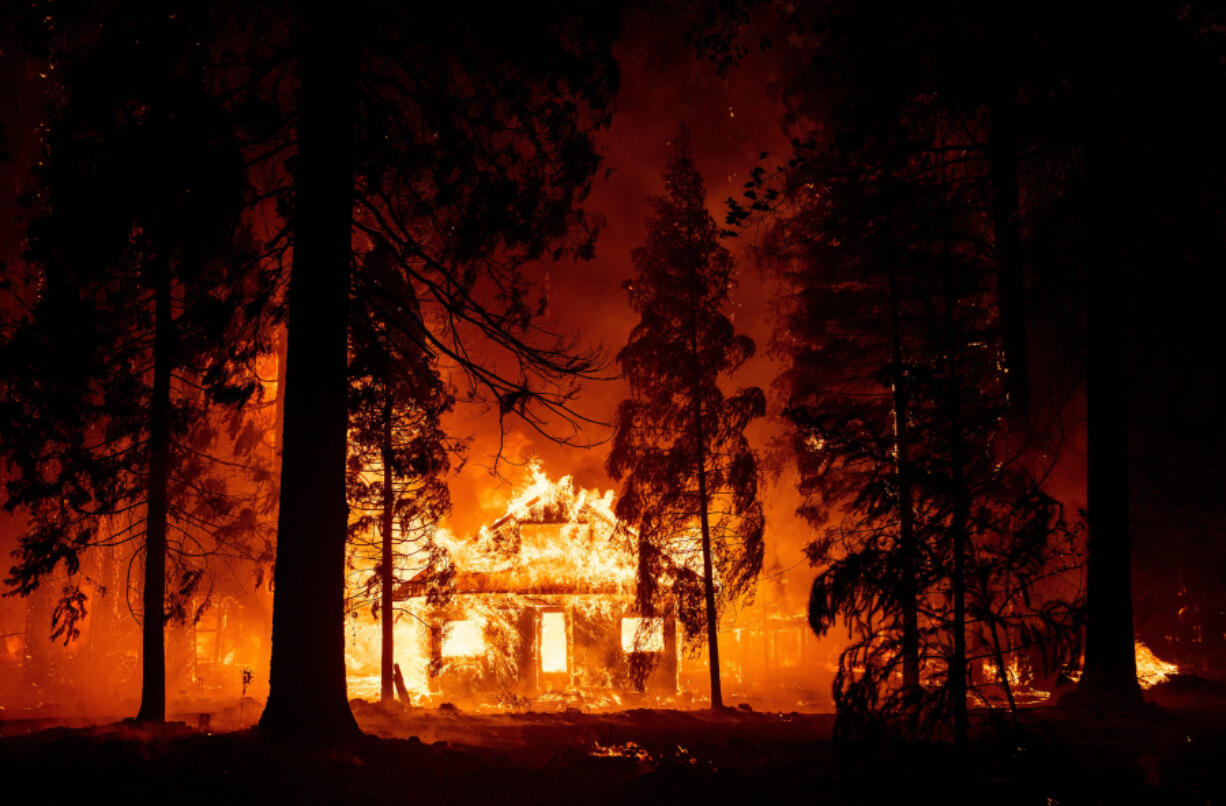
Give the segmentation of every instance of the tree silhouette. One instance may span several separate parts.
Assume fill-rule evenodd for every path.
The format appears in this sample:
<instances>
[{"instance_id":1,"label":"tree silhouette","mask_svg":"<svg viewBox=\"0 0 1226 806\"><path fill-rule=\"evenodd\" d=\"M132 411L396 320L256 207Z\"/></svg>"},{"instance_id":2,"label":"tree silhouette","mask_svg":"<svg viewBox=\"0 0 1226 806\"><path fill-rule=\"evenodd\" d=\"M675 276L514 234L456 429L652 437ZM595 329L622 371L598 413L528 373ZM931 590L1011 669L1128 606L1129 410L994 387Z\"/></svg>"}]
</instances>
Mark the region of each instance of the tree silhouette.
<instances>
[{"instance_id":1,"label":"tree silhouette","mask_svg":"<svg viewBox=\"0 0 1226 806\"><path fill-rule=\"evenodd\" d=\"M757 461L743 433L747 424L765 412L763 391L748 387L727 398L718 386L719 375L733 371L754 353L753 341L735 331L725 311L734 268L730 254L718 243L716 226L706 208L702 179L695 167L685 132L673 143L665 174L665 195L653 198L646 242L631 253L637 276L627 283L631 304L641 317L617 360L631 388L631 397L618 405L613 445L606 465L613 479L624 481L615 510L620 521L637 529L639 558L637 607L648 618L658 611L665 557L688 565L700 558L703 584L701 617L685 586L676 591L687 632L692 634L705 625L710 671L712 708L722 708L717 630L719 608L748 592L762 565L764 518L757 496Z\"/></svg>"},{"instance_id":2,"label":"tree silhouette","mask_svg":"<svg viewBox=\"0 0 1226 806\"><path fill-rule=\"evenodd\" d=\"M270 694L259 728L266 734L333 743L356 731L345 694L344 637L345 460L347 376L345 362L349 272L353 249L383 248L399 278L393 288L370 282L363 288L371 311L467 376L471 392L492 399L500 416L516 415L543 432L551 414L577 423L567 404L575 390L558 380L591 374L597 362L532 324L544 303L522 268L538 258L591 257L593 232L578 209L598 162L591 132L606 123L617 71L609 50L617 28L613 7L549 4L522 9L461 6L365 7L338 17L320 10L303 16L293 53L300 79L295 120L292 239L295 258L290 282L288 368ZM418 329L393 313L411 293L425 327Z\"/></svg>"},{"instance_id":3,"label":"tree silhouette","mask_svg":"<svg viewBox=\"0 0 1226 806\"><path fill-rule=\"evenodd\" d=\"M259 389L253 363L260 346L258 320L246 294L259 284L241 225L245 176L230 117L205 91L202 62L191 51L201 19L111 10L103 35L50 55L60 69L57 111L49 121L35 189L27 199L27 310L3 347L5 434L3 456L17 471L8 484L6 508L26 510L30 522L8 581L25 596L62 563L70 577L55 615L54 634L71 640L86 612L86 594L76 577L84 550L129 543L143 556L141 720L163 721L165 713L164 619L188 617L187 605L202 587L210 555L250 556L262 513L251 492L261 482L261 468L219 463L213 454L224 451L251 456L255 424L240 411Z\"/></svg>"},{"instance_id":4,"label":"tree silhouette","mask_svg":"<svg viewBox=\"0 0 1226 806\"><path fill-rule=\"evenodd\" d=\"M777 186L758 168L747 186L747 202L731 202L731 223L765 216L771 231L760 253L781 268L788 283L777 347L791 366L781 379L806 501L801 513L822 533L808 550L821 569L812 592L810 620L820 634L844 618L857 638L843 656L835 690L841 713L906 714L911 728L937 729L951 723L956 741L966 742L968 683L972 663L986 658L996 669L998 688L1014 704L1006 666L1012 654L1038 645L1056 665L1076 659L1077 591L1060 588L1077 561L1059 505L1041 490L1048 463L1025 454L1033 443L1048 449L1047 423L1033 421L1019 274L1015 131L994 131L996 123L1014 124L1011 93L994 82L1009 75L974 76L963 67L981 57L999 58L988 46L1001 31L994 16L982 25L950 8L914 17L902 12L884 20L871 2L796 9L790 23L820 42L790 81L786 97L794 147ZM1011 107L988 116L992 103Z\"/></svg>"},{"instance_id":5,"label":"tree silhouette","mask_svg":"<svg viewBox=\"0 0 1226 806\"><path fill-rule=\"evenodd\" d=\"M1076 659L1076 604L1051 581L1070 568L1077 557L1059 507L1024 463L1001 456L1009 410L996 331L996 298L977 250L955 248L973 233L952 229L964 200L939 148L923 149L889 167L841 151L796 162L789 198L763 251L784 267L792 288L777 344L790 365L783 382L806 503L802 513L823 535L807 549L820 570L809 602L811 623L820 634L845 619L857 639L844 653L836 680L836 702L844 713L906 715L912 728L935 730L951 717L956 740L966 742L968 683L972 662L986 660L997 670L994 685L1013 706L1009 660L1037 644L1056 662ZM922 672L944 686L919 686Z\"/></svg>"}]
</instances>

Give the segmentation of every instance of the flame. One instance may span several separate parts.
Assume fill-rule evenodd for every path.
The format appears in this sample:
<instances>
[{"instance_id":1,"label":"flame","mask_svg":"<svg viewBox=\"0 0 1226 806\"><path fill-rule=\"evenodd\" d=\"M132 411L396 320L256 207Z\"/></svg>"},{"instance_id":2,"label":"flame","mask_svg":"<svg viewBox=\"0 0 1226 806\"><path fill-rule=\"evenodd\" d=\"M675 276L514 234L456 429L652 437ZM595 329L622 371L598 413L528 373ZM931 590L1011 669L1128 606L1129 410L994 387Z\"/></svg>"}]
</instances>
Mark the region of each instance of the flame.
<instances>
[{"instance_id":1,"label":"flame","mask_svg":"<svg viewBox=\"0 0 1226 806\"><path fill-rule=\"evenodd\" d=\"M483 654L485 650L485 641L484 632L485 624L483 619L470 618L448 622L444 627L441 650L442 658L466 658L477 657Z\"/></svg>"},{"instance_id":2,"label":"flame","mask_svg":"<svg viewBox=\"0 0 1226 806\"><path fill-rule=\"evenodd\" d=\"M555 481L550 479L537 459L526 467L526 482L516 488L502 518L483 526L474 538L462 539L441 530L436 541L450 552L458 569L485 573L515 573L525 586L539 585L568 572L578 572L586 586L629 591L634 590L636 567L624 541L616 536L617 520L613 510L614 491L577 488L569 474ZM528 526L519 530L519 544L514 551L505 546L501 534L513 521Z\"/></svg>"},{"instance_id":3,"label":"flame","mask_svg":"<svg viewBox=\"0 0 1226 806\"><path fill-rule=\"evenodd\" d=\"M1166 662L1156 657L1152 651L1141 641L1136 641L1135 646L1135 653L1138 681L1142 689L1148 689L1167 680L1170 675L1179 673L1179 667L1175 664Z\"/></svg>"}]
</instances>

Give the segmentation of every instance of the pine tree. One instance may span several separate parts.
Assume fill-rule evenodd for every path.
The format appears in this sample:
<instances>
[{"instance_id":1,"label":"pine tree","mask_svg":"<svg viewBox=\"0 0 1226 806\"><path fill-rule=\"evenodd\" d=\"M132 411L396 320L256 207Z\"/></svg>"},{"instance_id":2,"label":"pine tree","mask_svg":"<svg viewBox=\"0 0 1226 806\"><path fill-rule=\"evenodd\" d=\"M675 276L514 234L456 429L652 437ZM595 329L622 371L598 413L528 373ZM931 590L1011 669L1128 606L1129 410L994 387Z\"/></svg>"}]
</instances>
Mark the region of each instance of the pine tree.
<instances>
[{"instance_id":1,"label":"pine tree","mask_svg":"<svg viewBox=\"0 0 1226 806\"><path fill-rule=\"evenodd\" d=\"M973 201L973 176L948 156L956 136L942 111L918 101L897 122L897 134L856 150L829 144L798 152L765 252L783 267L791 291L777 346L791 365L783 380L807 505L802 513L824 534L808 548L820 569L810 601L810 621L820 634L845 619L857 638L844 654L836 681L836 701L844 714L907 714L910 726L933 730L951 723L957 743L966 743L968 680L973 663L986 659L997 671L999 691L1013 705L1008 659L1036 644L1067 663L1075 657L1076 604L1046 581L1070 569L1076 555L1058 506L1023 461L1001 453L1009 432L1009 408L998 333L998 303ZM925 666L929 681L942 680L942 687L916 687Z\"/></svg>"},{"instance_id":2,"label":"pine tree","mask_svg":"<svg viewBox=\"0 0 1226 806\"><path fill-rule=\"evenodd\" d=\"M641 317L617 360L631 388L631 397L618 405L613 446L607 464L611 476L623 482L616 510L619 520L637 529L639 561L637 607L650 618L660 609L663 557L674 558L687 565L701 560L701 609L694 600L697 591L676 590L683 622L691 635L704 627L710 667L711 708L723 708L718 647L718 615L722 606L748 593L762 565L764 518L757 496L757 464L743 431L750 421L765 414L762 390L748 387L727 398L719 387L720 376L736 369L755 352L752 340L735 332L727 308L734 261L718 241L715 223L706 208L702 179L693 162L687 135L683 132L673 145L665 173L665 195L653 198L646 243L631 253L637 275L628 284L631 305Z\"/></svg>"},{"instance_id":3,"label":"pine tree","mask_svg":"<svg viewBox=\"0 0 1226 806\"><path fill-rule=\"evenodd\" d=\"M206 574L204 558L223 549L237 549L252 537L258 513L241 503L252 480L213 460L212 452L254 443L241 432L252 424L236 413L259 389L252 365L259 348L258 323L244 295L256 282L241 223L245 175L229 116L206 92L201 61L192 53L201 19L112 10L103 34L51 55L64 77L55 85L61 103L47 126L35 191L28 197L27 310L3 347L5 432L3 456L17 471L8 484L6 507L27 512L29 525L8 581L24 596L63 563L69 577L53 630L67 640L74 638L87 601L78 576L83 551L126 543L144 556L141 720L160 721L165 717L164 619L184 617ZM227 420L238 429L222 434Z\"/></svg>"}]
</instances>

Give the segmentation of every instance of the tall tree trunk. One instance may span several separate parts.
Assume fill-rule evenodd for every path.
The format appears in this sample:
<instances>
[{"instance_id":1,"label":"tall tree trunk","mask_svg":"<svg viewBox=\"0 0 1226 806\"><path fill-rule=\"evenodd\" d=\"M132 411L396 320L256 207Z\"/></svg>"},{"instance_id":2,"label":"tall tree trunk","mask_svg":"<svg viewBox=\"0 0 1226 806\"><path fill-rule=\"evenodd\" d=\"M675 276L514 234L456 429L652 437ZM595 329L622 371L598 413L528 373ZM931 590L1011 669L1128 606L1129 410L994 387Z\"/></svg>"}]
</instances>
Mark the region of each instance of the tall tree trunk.
<instances>
[{"instance_id":1,"label":"tall tree trunk","mask_svg":"<svg viewBox=\"0 0 1226 806\"><path fill-rule=\"evenodd\" d=\"M950 434L950 480L953 499L951 521L953 564L951 579L954 611L953 620L953 651L949 666L949 682L954 711L955 744L962 749L966 746L968 737L966 621L966 563L968 507L966 485L962 465L963 460L960 399L957 387L956 362L950 357L948 410Z\"/></svg>"},{"instance_id":2,"label":"tall tree trunk","mask_svg":"<svg viewBox=\"0 0 1226 806\"><path fill-rule=\"evenodd\" d=\"M155 298L154 370L150 420L150 452L147 494L142 636L142 694L137 719L146 722L165 722L165 645L164 622L165 605L169 460L170 448L170 389L174 334L169 266L157 267Z\"/></svg>"},{"instance_id":3,"label":"tall tree trunk","mask_svg":"<svg viewBox=\"0 0 1226 806\"><path fill-rule=\"evenodd\" d=\"M709 519L709 497L707 489L706 445L705 424L703 418L696 304L697 278L691 265L690 313L691 351L693 363L693 385L692 398L694 429L697 455L696 462L703 567L704 599L707 631L711 705L712 710L721 710L723 706L718 640L718 626L713 574L713 563Z\"/></svg>"},{"instance_id":4,"label":"tall tree trunk","mask_svg":"<svg viewBox=\"0 0 1226 806\"><path fill-rule=\"evenodd\" d=\"M393 544L394 506L394 493L392 429L393 425L392 396L390 388L386 388L383 412L383 443L381 447L383 470L382 533L380 578L381 582L381 699L385 704L394 700L394 676L393 587L395 582Z\"/></svg>"},{"instance_id":5,"label":"tall tree trunk","mask_svg":"<svg viewBox=\"0 0 1226 806\"><path fill-rule=\"evenodd\" d=\"M945 400L949 448L949 489L951 500L950 532L953 556L951 583L953 602L953 646L948 671L948 683L954 711L954 735L956 747L964 751L968 742L968 671L966 641L966 555L968 545L969 493L965 471L963 419L959 359L961 338L959 334L956 308L958 301L954 282L950 243L951 222L946 220L942 249L945 332L946 381ZM946 168L942 163L942 181L947 192Z\"/></svg>"},{"instance_id":6,"label":"tall tree trunk","mask_svg":"<svg viewBox=\"0 0 1226 806\"><path fill-rule=\"evenodd\" d=\"M275 458L278 468L282 457L283 442L285 387L287 364L288 340L288 333L286 328L281 328L278 333L277 340L277 395L274 412L274 439Z\"/></svg>"},{"instance_id":7,"label":"tall tree trunk","mask_svg":"<svg viewBox=\"0 0 1226 806\"><path fill-rule=\"evenodd\" d=\"M918 622L917 553L914 530L914 517L911 482L908 395L902 350L900 298L895 268L891 265L889 272L890 316L893 410L895 438L895 470L898 489L899 535L902 558L902 631L903 687L912 693L919 692L919 645Z\"/></svg>"},{"instance_id":8,"label":"tall tree trunk","mask_svg":"<svg viewBox=\"0 0 1226 806\"><path fill-rule=\"evenodd\" d=\"M1078 691L1125 705L1135 705L1142 701L1136 675L1131 585L1130 541L1128 517L1128 465L1124 345L1126 326L1119 286L1120 278L1101 261L1089 268L1087 303L1087 510L1089 525L1086 604L1085 665Z\"/></svg>"},{"instance_id":9,"label":"tall tree trunk","mask_svg":"<svg viewBox=\"0 0 1226 806\"><path fill-rule=\"evenodd\" d=\"M990 104L989 157L993 196L993 225L1002 339L1006 371L1006 388L1012 412L1024 419L1030 412L1030 386L1028 368L1028 345L1026 323L1025 287L1022 265L1018 191L1016 85L1012 77L1011 65L1002 65L1002 77L996 84Z\"/></svg>"},{"instance_id":10,"label":"tall tree trunk","mask_svg":"<svg viewBox=\"0 0 1226 806\"><path fill-rule=\"evenodd\" d=\"M334 743L359 733L347 701L344 629L344 564L348 513L346 495L347 386L347 320L357 83L357 55L352 11L306 3L298 43L301 86L298 103L298 149L295 184L293 269L289 294L288 346L283 450L274 587L272 648L269 697L258 728L264 735L320 744Z\"/></svg>"},{"instance_id":11,"label":"tall tree trunk","mask_svg":"<svg viewBox=\"0 0 1226 806\"><path fill-rule=\"evenodd\" d=\"M694 255L690 255L689 271L689 305L690 343L693 379L691 396L692 400L698 488L698 502L703 563L704 598L708 646L711 710L723 710L723 705L718 642L718 624L713 573L713 562L709 520L709 496L707 488L706 433L702 407L700 354L698 339L697 306L698 281ZM692 230L687 230L687 244L693 245L694 235Z\"/></svg>"},{"instance_id":12,"label":"tall tree trunk","mask_svg":"<svg viewBox=\"0 0 1226 806\"><path fill-rule=\"evenodd\" d=\"M1125 344L1127 337L1127 298L1122 289L1127 278L1118 251L1118 233L1113 231L1125 183L1117 165L1120 131L1115 128L1124 117L1111 97L1110 62L1103 61L1092 85L1092 102L1087 110L1084 178L1086 187L1084 260L1086 288L1087 511L1089 529L1086 580L1086 620L1084 666L1076 697L1084 701L1099 701L1112 707L1133 707L1142 703L1136 672L1131 585Z\"/></svg>"},{"instance_id":13,"label":"tall tree trunk","mask_svg":"<svg viewBox=\"0 0 1226 806\"><path fill-rule=\"evenodd\" d=\"M1099 269L1094 271L1087 307L1088 354L1087 359L1087 511L1089 526L1087 567L1085 665L1079 688L1095 695L1136 705L1141 699L1136 674L1131 585L1130 547L1128 517L1128 480L1124 357L1123 344L1126 334L1119 300Z\"/></svg>"},{"instance_id":14,"label":"tall tree trunk","mask_svg":"<svg viewBox=\"0 0 1226 806\"><path fill-rule=\"evenodd\" d=\"M702 440L703 432L701 414L696 412L696 428L699 440L698 478L704 576L704 592L710 674L711 708L717 710L723 708L718 641L718 627L713 578L713 568L706 484L706 470Z\"/></svg>"}]
</instances>

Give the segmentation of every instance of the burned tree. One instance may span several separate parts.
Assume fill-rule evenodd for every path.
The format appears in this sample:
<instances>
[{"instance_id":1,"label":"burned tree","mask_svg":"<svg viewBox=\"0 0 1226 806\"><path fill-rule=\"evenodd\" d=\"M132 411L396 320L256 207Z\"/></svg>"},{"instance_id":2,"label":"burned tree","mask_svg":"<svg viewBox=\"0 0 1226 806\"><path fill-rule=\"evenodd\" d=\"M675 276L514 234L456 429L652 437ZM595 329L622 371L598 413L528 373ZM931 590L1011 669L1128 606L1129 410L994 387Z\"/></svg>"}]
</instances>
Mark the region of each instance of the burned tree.
<instances>
[{"instance_id":1,"label":"burned tree","mask_svg":"<svg viewBox=\"0 0 1226 806\"><path fill-rule=\"evenodd\" d=\"M631 254L638 275L627 284L632 306L642 316L617 360L630 385L631 397L617 406L615 440L606 466L614 479L624 480L616 511L619 519L638 530L639 557L638 606L649 617L656 610L664 559L682 557L686 563L699 559L702 567L701 610L683 594L680 606L684 624L693 633L704 627L710 665L711 708L722 708L717 632L719 609L748 592L762 565L764 517L757 498L757 461L743 433L749 422L765 413L762 390L748 387L727 398L719 387L719 375L732 372L754 353L753 341L735 331L725 309L732 280L733 259L718 241L715 224L706 207L702 180L694 165L686 133L673 144L665 175L666 195L653 198L647 241Z\"/></svg>"}]
</instances>

